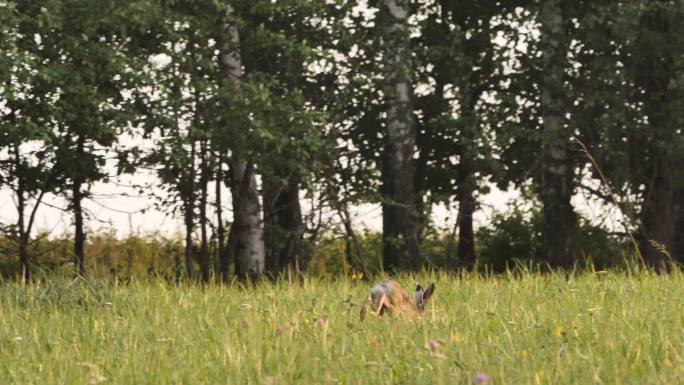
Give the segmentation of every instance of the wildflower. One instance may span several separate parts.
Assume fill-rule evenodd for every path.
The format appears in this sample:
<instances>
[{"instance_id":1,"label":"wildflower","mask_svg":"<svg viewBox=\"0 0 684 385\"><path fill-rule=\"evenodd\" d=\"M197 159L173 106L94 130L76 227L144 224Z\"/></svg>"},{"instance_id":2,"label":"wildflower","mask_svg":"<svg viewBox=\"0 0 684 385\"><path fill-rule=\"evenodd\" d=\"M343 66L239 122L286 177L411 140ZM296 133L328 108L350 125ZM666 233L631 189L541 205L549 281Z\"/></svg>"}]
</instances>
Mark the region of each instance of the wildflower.
<instances>
[{"instance_id":1,"label":"wildflower","mask_svg":"<svg viewBox=\"0 0 684 385\"><path fill-rule=\"evenodd\" d=\"M282 334L284 331L284 327L281 325L277 325L275 330L276 330L277 335L278 334Z\"/></svg>"},{"instance_id":2,"label":"wildflower","mask_svg":"<svg viewBox=\"0 0 684 385\"><path fill-rule=\"evenodd\" d=\"M320 327L324 327L326 325L327 321L325 318L319 318L316 320L316 324Z\"/></svg>"},{"instance_id":3,"label":"wildflower","mask_svg":"<svg viewBox=\"0 0 684 385\"><path fill-rule=\"evenodd\" d=\"M555 326L554 335L556 339L560 339L560 338L564 333L563 327L559 325Z\"/></svg>"},{"instance_id":4,"label":"wildflower","mask_svg":"<svg viewBox=\"0 0 684 385\"><path fill-rule=\"evenodd\" d=\"M491 378L488 374L484 373L479 373L473 377L472 382L475 384L483 384L481 385L491 384L492 379Z\"/></svg>"},{"instance_id":5,"label":"wildflower","mask_svg":"<svg viewBox=\"0 0 684 385\"><path fill-rule=\"evenodd\" d=\"M430 349L435 350L439 348L440 346L439 342L438 341L433 339L429 343Z\"/></svg>"}]
</instances>

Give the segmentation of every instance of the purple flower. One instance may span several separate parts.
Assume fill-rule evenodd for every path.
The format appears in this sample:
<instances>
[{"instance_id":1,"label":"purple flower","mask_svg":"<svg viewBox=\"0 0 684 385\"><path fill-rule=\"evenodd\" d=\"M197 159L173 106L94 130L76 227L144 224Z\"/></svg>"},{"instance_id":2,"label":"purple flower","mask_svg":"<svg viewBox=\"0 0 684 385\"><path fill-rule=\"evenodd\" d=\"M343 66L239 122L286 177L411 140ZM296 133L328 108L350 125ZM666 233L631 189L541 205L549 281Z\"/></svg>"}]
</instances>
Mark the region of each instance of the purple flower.
<instances>
[{"instance_id":1,"label":"purple flower","mask_svg":"<svg viewBox=\"0 0 684 385\"><path fill-rule=\"evenodd\" d=\"M433 350L435 350L439 348L440 346L439 342L436 340L431 340L429 343L430 348Z\"/></svg>"},{"instance_id":2,"label":"purple flower","mask_svg":"<svg viewBox=\"0 0 684 385\"><path fill-rule=\"evenodd\" d=\"M326 325L327 321L327 320L323 318L320 318L316 320L316 324L320 327L324 327Z\"/></svg>"},{"instance_id":3,"label":"purple flower","mask_svg":"<svg viewBox=\"0 0 684 385\"><path fill-rule=\"evenodd\" d=\"M277 325L275 330L276 330L277 335L278 334L282 334L284 331L284 327L281 325Z\"/></svg>"},{"instance_id":4,"label":"purple flower","mask_svg":"<svg viewBox=\"0 0 684 385\"><path fill-rule=\"evenodd\" d=\"M492 379L491 378L488 374L484 373L479 373L473 377L472 382L475 384L481 384L485 385L487 384L491 384Z\"/></svg>"}]
</instances>

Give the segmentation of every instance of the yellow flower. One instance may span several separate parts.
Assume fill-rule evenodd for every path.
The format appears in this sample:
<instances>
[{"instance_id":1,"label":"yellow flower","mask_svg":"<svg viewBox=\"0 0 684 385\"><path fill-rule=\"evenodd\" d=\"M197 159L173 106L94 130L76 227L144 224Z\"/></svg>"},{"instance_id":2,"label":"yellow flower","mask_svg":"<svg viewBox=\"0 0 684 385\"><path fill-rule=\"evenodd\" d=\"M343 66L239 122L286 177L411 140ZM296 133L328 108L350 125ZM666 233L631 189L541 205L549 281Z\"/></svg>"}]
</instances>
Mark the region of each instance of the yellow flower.
<instances>
[{"instance_id":1,"label":"yellow flower","mask_svg":"<svg viewBox=\"0 0 684 385\"><path fill-rule=\"evenodd\" d=\"M563 332L563 327L559 325L558 324L555 328L554 332L554 336L558 339L562 336Z\"/></svg>"}]
</instances>

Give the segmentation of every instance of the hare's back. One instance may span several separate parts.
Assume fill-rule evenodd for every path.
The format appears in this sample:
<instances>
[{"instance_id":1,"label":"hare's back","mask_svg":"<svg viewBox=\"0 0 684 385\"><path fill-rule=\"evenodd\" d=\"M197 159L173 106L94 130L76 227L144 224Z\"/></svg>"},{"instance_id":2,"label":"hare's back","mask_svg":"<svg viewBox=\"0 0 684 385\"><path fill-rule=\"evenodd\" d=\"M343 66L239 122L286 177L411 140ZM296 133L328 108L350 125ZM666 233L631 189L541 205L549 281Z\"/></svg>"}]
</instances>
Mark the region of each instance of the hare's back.
<instances>
[{"instance_id":1,"label":"hare's back","mask_svg":"<svg viewBox=\"0 0 684 385\"><path fill-rule=\"evenodd\" d=\"M372 301L375 303L384 295L393 301L397 297L405 297L405 292L397 282L388 280L387 281L383 281L376 284L371 288L371 293L370 293Z\"/></svg>"}]
</instances>

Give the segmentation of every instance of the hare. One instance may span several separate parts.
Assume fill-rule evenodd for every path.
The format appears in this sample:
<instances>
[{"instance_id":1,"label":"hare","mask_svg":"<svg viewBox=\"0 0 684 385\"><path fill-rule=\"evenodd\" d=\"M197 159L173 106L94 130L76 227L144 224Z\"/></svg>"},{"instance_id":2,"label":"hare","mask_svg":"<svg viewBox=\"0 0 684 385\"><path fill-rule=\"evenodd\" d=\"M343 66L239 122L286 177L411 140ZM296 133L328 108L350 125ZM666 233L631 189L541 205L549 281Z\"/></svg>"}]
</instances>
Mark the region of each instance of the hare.
<instances>
[{"instance_id":1,"label":"hare","mask_svg":"<svg viewBox=\"0 0 684 385\"><path fill-rule=\"evenodd\" d=\"M406 291L395 281L388 280L377 283L373 286L370 293L365 299L361 308L360 318L362 322L366 317L368 312L368 308L372 306L371 312L377 316L381 316L386 313L392 316L397 316L407 318L413 318L417 316L424 310L425 304L429 301L433 294L435 289L435 284L431 283L425 291L422 286L418 285L415 292L415 302L411 300Z\"/></svg>"}]
</instances>

